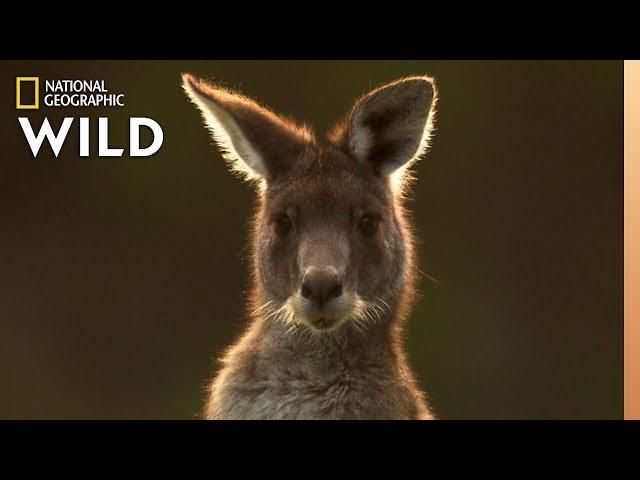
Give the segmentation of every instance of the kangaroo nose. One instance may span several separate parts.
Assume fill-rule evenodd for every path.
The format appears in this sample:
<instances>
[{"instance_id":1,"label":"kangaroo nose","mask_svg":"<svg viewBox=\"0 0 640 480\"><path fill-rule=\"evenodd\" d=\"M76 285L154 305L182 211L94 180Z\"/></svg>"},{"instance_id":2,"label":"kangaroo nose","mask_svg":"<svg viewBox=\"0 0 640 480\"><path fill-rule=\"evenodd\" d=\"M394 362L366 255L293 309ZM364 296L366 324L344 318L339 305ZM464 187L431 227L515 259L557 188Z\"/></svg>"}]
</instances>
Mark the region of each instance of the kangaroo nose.
<instances>
[{"instance_id":1,"label":"kangaroo nose","mask_svg":"<svg viewBox=\"0 0 640 480\"><path fill-rule=\"evenodd\" d=\"M304 298L312 299L320 305L327 301L338 297L342 295L342 283L340 277L334 268L326 269L321 269L312 267L305 272L301 288L301 293Z\"/></svg>"}]
</instances>

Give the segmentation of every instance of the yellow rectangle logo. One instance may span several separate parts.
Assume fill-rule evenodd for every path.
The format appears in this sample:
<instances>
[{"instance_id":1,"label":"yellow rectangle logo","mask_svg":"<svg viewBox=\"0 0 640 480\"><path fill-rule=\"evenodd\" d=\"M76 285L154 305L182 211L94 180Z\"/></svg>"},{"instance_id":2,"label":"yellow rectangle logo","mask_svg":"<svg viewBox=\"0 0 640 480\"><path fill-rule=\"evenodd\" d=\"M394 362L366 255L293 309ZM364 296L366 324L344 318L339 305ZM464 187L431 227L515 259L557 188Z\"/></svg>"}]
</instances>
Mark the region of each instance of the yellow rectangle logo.
<instances>
[{"instance_id":1,"label":"yellow rectangle logo","mask_svg":"<svg viewBox=\"0 0 640 480\"><path fill-rule=\"evenodd\" d=\"M16 77L16 109L39 109L39 77ZM34 104L21 104L21 84L25 82L33 82L34 86Z\"/></svg>"}]
</instances>

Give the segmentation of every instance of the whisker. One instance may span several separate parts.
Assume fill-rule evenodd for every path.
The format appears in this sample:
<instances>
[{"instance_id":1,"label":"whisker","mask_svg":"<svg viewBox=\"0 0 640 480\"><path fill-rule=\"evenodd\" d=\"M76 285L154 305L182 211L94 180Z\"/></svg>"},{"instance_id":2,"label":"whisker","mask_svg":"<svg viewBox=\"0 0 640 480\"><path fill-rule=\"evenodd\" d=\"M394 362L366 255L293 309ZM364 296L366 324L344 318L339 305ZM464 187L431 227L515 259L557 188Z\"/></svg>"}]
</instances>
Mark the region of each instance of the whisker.
<instances>
[{"instance_id":1,"label":"whisker","mask_svg":"<svg viewBox=\"0 0 640 480\"><path fill-rule=\"evenodd\" d=\"M256 314L270 307L274 302L274 300L269 300L256 308L252 313L252 314Z\"/></svg>"},{"instance_id":2,"label":"whisker","mask_svg":"<svg viewBox=\"0 0 640 480\"><path fill-rule=\"evenodd\" d=\"M431 276L420 269L418 269L419 274L421 274L421 275L435 283L439 284L442 283L441 281Z\"/></svg>"},{"instance_id":3,"label":"whisker","mask_svg":"<svg viewBox=\"0 0 640 480\"><path fill-rule=\"evenodd\" d=\"M386 307L389 312L391 312L391 308L387 302L383 299L382 298L378 300Z\"/></svg>"}]
</instances>

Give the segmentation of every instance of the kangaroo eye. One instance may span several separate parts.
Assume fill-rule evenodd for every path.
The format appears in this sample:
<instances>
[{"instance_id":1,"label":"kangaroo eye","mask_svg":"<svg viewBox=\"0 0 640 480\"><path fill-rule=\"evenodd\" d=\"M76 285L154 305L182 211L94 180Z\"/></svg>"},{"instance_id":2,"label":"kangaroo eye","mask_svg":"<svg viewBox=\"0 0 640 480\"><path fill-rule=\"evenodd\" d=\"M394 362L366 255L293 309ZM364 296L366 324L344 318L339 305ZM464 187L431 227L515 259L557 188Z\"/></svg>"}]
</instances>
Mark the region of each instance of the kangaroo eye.
<instances>
[{"instance_id":1,"label":"kangaroo eye","mask_svg":"<svg viewBox=\"0 0 640 480\"><path fill-rule=\"evenodd\" d=\"M292 227L292 223L289 217L285 213L276 218L275 223L275 230L278 235L284 237L290 232Z\"/></svg>"},{"instance_id":2,"label":"kangaroo eye","mask_svg":"<svg viewBox=\"0 0 640 480\"><path fill-rule=\"evenodd\" d=\"M375 216L371 215L364 215L360 220L357 227L361 234L367 237L371 237L377 232L379 223L379 218Z\"/></svg>"}]
</instances>

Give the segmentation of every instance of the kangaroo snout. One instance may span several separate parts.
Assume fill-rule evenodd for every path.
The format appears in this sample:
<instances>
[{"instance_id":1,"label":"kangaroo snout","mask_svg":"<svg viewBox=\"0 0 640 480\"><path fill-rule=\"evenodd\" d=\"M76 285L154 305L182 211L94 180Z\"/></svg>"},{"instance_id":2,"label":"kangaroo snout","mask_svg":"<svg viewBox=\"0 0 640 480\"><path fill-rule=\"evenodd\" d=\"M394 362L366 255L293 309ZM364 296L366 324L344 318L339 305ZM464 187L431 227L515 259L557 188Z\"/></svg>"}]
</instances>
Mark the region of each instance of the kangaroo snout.
<instances>
[{"instance_id":1,"label":"kangaroo snout","mask_svg":"<svg viewBox=\"0 0 640 480\"><path fill-rule=\"evenodd\" d=\"M326 302L337 298L342 295L342 280L336 269L332 267L321 268L313 267L309 267L305 272L301 286L301 293L302 297L315 302L320 308Z\"/></svg>"}]
</instances>

